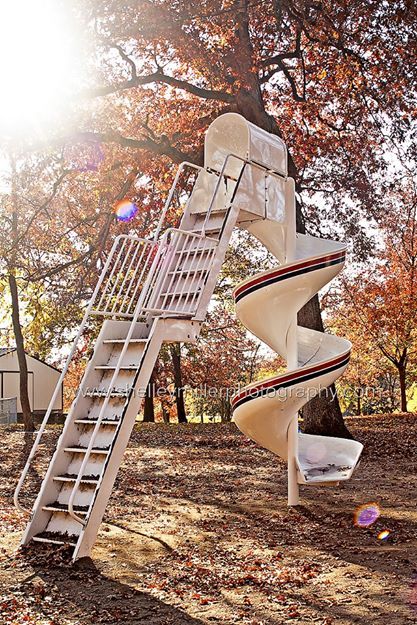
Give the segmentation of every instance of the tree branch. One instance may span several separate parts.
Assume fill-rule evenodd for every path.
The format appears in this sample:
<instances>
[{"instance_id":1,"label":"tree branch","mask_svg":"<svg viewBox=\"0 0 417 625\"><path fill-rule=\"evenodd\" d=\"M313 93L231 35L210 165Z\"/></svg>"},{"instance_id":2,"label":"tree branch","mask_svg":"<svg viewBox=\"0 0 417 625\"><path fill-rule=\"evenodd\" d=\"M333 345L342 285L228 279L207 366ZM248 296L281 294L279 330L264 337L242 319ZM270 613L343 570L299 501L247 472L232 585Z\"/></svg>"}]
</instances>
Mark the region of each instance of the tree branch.
<instances>
[{"instance_id":1,"label":"tree branch","mask_svg":"<svg viewBox=\"0 0 417 625\"><path fill-rule=\"evenodd\" d=\"M110 47L114 48L118 51L121 58L130 66L131 70L131 76L130 80L135 80L137 77L137 70L135 62L128 56L120 45L116 44L112 44Z\"/></svg>"},{"instance_id":2,"label":"tree branch","mask_svg":"<svg viewBox=\"0 0 417 625\"><path fill-rule=\"evenodd\" d=\"M277 64L287 59L301 58L301 30L298 30L296 34L295 47L293 51L279 53L273 56L268 58L261 61L261 65L264 67Z\"/></svg>"},{"instance_id":3,"label":"tree branch","mask_svg":"<svg viewBox=\"0 0 417 625\"><path fill-rule=\"evenodd\" d=\"M180 163L185 160L193 160L193 155L183 152L171 144L165 135L156 139L148 137L141 139L126 137L111 128L103 132L87 131L77 131L65 136L57 138L52 141L48 141L47 145L60 145L73 141L86 142L93 141L105 143L115 143L125 147L147 150L155 154L168 156L174 163ZM31 146L31 151L44 148L44 144L39 144L35 146Z\"/></svg>"},{"instance_id":4,"label":"tree branch","mask_svg":"<svg viewBox=\"0 0 417 625\"><path fill-rule=\"evenodd\" d=\"M234 102L235 97L231 94L223 91L207 89L203 87L199 87L187 81L164 74L159 68L156 72L143 76L136 76L136 65L135 68L135 74L129 79L121 82L115 85L109 85L87 90L85 93L90 97L98 97L116 93L149 84L156 83L166 84L175 88L185 91L203 99L216 100L229 103ZM126 55L126 60L128 59L134 65L133 61Z\"/></svg>"}]
</instances>

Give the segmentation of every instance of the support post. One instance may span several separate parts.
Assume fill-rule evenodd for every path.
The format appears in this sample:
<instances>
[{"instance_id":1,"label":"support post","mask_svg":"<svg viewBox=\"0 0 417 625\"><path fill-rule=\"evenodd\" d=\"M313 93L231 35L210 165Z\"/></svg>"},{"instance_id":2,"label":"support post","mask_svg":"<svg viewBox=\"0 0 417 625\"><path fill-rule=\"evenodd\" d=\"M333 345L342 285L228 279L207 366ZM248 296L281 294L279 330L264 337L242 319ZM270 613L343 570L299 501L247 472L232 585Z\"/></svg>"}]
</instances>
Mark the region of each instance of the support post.
<instances>
[{"instance_id":1,"label":"support post","mask_svg":"<svg viewBox=\"0 0 417 625\"><path fill-rule=\"evenodd\" d=\"M297 467L296 460L298 456L298 413L296 413L293 418L288 428L287 435L287 443L288 491L288 506L295 506L299 504L299 487L297 477ZM295 260L296 250L296 213L295 190L294 180L290 178L286 180L285 198L286 218L287 224L286 247L286 263L291 262ZM287 340L287 369L292 370L298 368L297 326L297 310L288 331Z\"/></svg>"}]
</instances>

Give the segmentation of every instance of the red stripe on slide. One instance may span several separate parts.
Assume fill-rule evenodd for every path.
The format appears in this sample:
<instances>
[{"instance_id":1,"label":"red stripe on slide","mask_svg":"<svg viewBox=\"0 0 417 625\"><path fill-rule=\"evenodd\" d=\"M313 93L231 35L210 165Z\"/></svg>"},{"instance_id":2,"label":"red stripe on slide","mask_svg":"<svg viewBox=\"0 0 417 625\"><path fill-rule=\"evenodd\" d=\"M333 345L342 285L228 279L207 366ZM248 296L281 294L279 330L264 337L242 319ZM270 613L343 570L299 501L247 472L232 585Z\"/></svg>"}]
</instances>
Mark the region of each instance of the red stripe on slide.
<instances>
[{"instance_id":1,"label":"red stripe on slide","mask_svg":"<svg viewBox=\"0 0 417 625\"><path fill-rule=\"evenodd\" d=\"M235 298L247 289L270 279L290 272L296 269L301 269L344 257L346 253L345 249L344 251L335 253L317 258L309 261L298 262L280 269L275 270L261 276L239 287L234 294Z\"/></svg>"},{"instance_id":2,"label":"red stripe on slide","mask_svg":"<svg viewBox=\"0 0 417 625\"><path fill-rule=\"evenodd\" d=\"M284 376L278 376L261 385L252 387L233 398L232 402L232 406L243 398L250 395L253 392L257 392L269 388L278 382L285 382L295 380L299 377L325 369L345 360L348 354L344 353L343 355L331 360L314 366L307 369L301 369Z\"/></svg>"}]
</instances>

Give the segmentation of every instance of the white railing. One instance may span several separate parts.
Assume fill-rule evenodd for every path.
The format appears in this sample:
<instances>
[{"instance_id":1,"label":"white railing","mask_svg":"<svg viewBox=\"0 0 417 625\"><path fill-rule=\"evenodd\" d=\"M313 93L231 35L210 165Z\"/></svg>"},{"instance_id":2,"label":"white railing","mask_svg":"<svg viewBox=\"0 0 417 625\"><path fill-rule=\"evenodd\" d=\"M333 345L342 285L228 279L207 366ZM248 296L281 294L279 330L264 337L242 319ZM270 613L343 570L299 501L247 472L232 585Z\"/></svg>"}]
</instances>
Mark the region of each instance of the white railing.
<instances>
[{"instance_id":1,"label":"white railing","mask_svg":"<svg viewBox=\"0 0 417 625\"><path fill-rule=\"evenodd\" d=\"M14 503L17 509L29 514L31 511L21 506L19 500L19 495L43 435L59 394L61 390L64 379L88 320L90 316L104 277L109 269L111 259L119 241L119 236L114 242L90 301L85 311L82 321L56 385L47 410L40 426L15 490L14 495Z\"/></svg>"},{"instance_id":2,"label":"white railing","mask_svg":"<svg viewBox=\"0 0 417 625\"><path fill-rule=\"evenodd\" d=\"M150 315L172 314L191 317L196 311L205 281L210 271L217 247L218 241L198 233L172 228L165 232L161 240L157 242L124 235L118 237L112 249L109 264L100 279L100 286L91 310L92 315L116 318L132 319L135 313L142 319Z\"/></svg>"},{"instance_id":3,"label":"white railing","mask_svg":"<svg viewBox=\"0 0 417 625\"><path fill-rule=\"evenodd\" d=\"M106 263L106 271L103 271L99 281L99 288L92 306L91 314L108 317L118 317L131 319L150 273L155 270L155 263L160 245L158 242L127 235L120 235L115 242L109 256L109 263Z\"/></svg>"},{"instance_id":4,"label":"white railing","mask_svg":"<svg viewBox=\"0 0 417 625\"><path fill-rule=\"evenodd\" d=\"M188 194L185 192L184 187L190 184L190 172L188 175L186 182L183 186L180 193L178 189L181 177L186 169L191 169L191 175L195 175L196 172L200 172L204 168L193 163L185 161L179 165L172 185L161 213L153 239L154 241L158 240L162 229L166 222L166 217L169 210L172 206L176 193L177 195L177 200L179 204L179 209L183 215L186 211L190 201L195 181L191 185L191 189ZM185 198L180 198L180 196L184 194ZM183 200L181 206L181 199Z\"/></svg>"},{"instance_id":5,"label":"white railing","mask_svg":"<svg viewBox=\"0 0 417 625\"><path fill-rule=\"evenodd\" d=\"M171 272L181 271L181 260L191 259L191 268L184 271L185 275L191 274L192 267L203 284L210 270L218 241L201 235L177 229L166 230L160 242L146 240L124 235L118 236L114 242L84 316L40 427L14 493L14 503L19 510L29 513L19 502L19 495L45 430L66 374L90 315L99 315L116 318L121 317L132 321L126 340L125 347L133 334L135 323L141 318L151 315L156 316L173 314L190 317L196 312L203 290L196 287L194 295L188 294L180 307L177 300L184 297L184 287L180 279L171 291L164 295L165 280L169 289ZM113 262L117 263L119 270L114 272ZM96 427L90 440L95 441ZM135 305L128 301L130 296L134 299ZM198 260L199 255L205 256L204 261ZM137 266L132 261L132 255L137 261ZM114 373L119 372L120 364ZM86 452L86 459L91 454ZM73 512L74 518L80 519ZM197 259L193 265L193 257ZM157 295L163 298L161 302Z\"/></svg>"}]
</instances>

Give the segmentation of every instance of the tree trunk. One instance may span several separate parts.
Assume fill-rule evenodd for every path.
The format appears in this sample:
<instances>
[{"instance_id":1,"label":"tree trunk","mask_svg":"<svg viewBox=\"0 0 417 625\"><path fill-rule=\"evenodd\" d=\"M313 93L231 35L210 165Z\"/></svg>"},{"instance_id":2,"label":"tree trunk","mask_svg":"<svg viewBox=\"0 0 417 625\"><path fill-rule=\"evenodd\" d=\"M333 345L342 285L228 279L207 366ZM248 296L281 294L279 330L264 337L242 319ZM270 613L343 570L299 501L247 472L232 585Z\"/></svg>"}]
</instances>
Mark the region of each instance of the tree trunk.
<instances>
[{"instance_id":1,"label":"tree trunk","mask_svg":"<svg viewBox=\"0 0 417 625\"><path fill-rule=\"evenodd\" d=\"M323 390L320 394L309 401L302 409L303 423L303 430L305 433L340 437L352 439L353 438L344 423L335 387L336 386L332 385L327 389ZM322 332L324 331L320 310L318 297L314 296L300 311L298 315L298 321L299 325Z\"/></svg>"},{"instance_id":2,"label":"tree trunk","mask_svg":"<svg viewBox=\"0 0 417 625\"><path fill-rule=\"evenodd\" d=\"M397 365L399 376L400 393L401 405L401 412L408 412L407 406L406 385L406 368L401 365Z\"/></svg>"},{"instance_id":3,"label":"tree trunk","mask_svg":"<svg viewBox=\"0 0 417 625\"><path fill-rule=\"evenodd\" d=\"M163 420L165 424L169 424L170 422L169 415L169 411L164 400L161 400L161 408Z\"/></svg>"},{"instance_id":4,"label":"tree trunk","mask_svg":"<svg viewBox=\"0 0 417 625\"><path fill-rule=\"evenodd\" d=\"M154 402L153 400L154 396L154 378L153 374L152 374L148 385L146 391L144 402L144 411L143 422L155 422L154 407Z\"/></svg>"},{"instance_id":5,"label":"tree trunk","mask_svg":"<svg viewBox=\"0 0 417 625\"><path fill-rule=\"evenodd\" d=\"M226 400L222 400L222 406L221 421L224 422L230 422L232 417L231 404L230 402L227 398Z\"/></svg>"},{"instance_id":6,"label":"tree trunk","mask_svg":"<svg viewBox=\"0 0 417 625\"><path fill-rule=\"evenodd\" d=\"M19 302L17 283L13 272L10 272L8 278L12 304L12 320L14 333L16 344L16 350L19 366L19 385L20 401L22 410L24 427L26 432L34 432L34 422L30 404L28 388L28 371L25 351L24 348L24 340L20 323Z\"/></svg>"},{"instance_id":7,"label":"tree trunk","mask_svg":"<svg viewBox=\"0 0 417 625\"><path fill-rule=\"evenodd\" d=\"M182 381L181 362L180 344L173 344L171 347L171 353L174 375L175 397L177 411L178 423L187 423L186 413L184 399L184 390Z\"/></svg>"}]
</instances>

